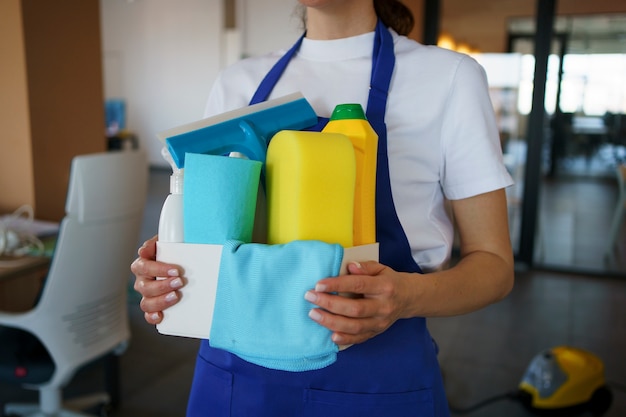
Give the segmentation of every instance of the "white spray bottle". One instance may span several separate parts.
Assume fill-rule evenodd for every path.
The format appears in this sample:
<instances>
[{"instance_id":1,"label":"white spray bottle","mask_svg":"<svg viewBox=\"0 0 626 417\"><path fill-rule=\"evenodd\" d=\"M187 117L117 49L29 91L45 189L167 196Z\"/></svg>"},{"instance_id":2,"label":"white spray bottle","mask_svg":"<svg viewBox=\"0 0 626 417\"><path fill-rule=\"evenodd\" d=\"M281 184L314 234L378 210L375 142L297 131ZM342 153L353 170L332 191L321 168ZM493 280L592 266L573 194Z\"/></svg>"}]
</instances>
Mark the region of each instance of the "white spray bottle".
<instances>
[{"instance_id":1,"label":"white spray bottle","mask_svg":"<svg viewBox=\"0 0 626 417\"><path fill-rule=\"evenodd\" d=\"M164 159L169 163L172 168L172 173L170 177L170 193L167 197L163 205L160 215L158 230L158 240L164 242L184 242L183 215L183 188L184 170L177 167L171 155L167 149L163 146L161 153Z\"/></svg>"}]
</instances>

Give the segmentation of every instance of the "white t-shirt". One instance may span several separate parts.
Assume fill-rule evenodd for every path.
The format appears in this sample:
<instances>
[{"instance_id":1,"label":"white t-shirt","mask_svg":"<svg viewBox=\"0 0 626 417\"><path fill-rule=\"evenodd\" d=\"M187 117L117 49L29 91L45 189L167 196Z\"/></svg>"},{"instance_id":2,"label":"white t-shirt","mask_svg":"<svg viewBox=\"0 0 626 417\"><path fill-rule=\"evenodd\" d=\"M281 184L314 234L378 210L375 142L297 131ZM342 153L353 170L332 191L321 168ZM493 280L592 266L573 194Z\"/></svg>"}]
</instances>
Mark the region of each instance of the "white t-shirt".
<instances>
[{"instance_id":1,"label":"white t-shirt","mask_svg":"<svg viewBox=\"0 0 626 417\"><path fill-rule=\"evenodd\" d=\"M386 117L390 176L395 207L410 244L414 258L425 272L441 268L449 258L454 238L453 225L445 207L445 199L462 199L509 186L513 182L503 163L499 137L484 71L476 61L468 56L432 46L424 46L392 31L396 60L388 98ZM315 110L318 116L329 117L337 103L360 103L365 110L367 103L374 36L373 32L349 38L326 41L305 39L268 99L280 97L300 91ZM209 116L246 106L263 78L285 51L242 60L221 73L210 94L205 113Z\"/></svg>"}]
</instances>

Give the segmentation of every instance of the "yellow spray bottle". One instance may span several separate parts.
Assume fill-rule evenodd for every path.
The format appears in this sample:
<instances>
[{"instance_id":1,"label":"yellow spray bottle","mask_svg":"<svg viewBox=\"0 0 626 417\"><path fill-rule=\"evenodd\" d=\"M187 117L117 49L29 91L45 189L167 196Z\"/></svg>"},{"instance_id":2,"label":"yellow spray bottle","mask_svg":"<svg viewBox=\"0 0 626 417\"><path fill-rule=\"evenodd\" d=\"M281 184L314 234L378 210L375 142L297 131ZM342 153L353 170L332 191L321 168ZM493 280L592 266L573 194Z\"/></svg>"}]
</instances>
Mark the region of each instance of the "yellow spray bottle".
<instances>
[{"instance_id":1,"label":"yellow spray bottle","mask_svg":"<svg viewBox=\"0 0 626 417\"><path fill-rule=\"evenodd\" d=\"M361 104L341 104L336 106L328 123L322 132L329 133L340 133L348 136L353 145L356 163L356 179L354 200L353 231L353 242L355 246L376 243L375 203L376 171L378 136L367 120Z\"/></svg>"}]
</instances>

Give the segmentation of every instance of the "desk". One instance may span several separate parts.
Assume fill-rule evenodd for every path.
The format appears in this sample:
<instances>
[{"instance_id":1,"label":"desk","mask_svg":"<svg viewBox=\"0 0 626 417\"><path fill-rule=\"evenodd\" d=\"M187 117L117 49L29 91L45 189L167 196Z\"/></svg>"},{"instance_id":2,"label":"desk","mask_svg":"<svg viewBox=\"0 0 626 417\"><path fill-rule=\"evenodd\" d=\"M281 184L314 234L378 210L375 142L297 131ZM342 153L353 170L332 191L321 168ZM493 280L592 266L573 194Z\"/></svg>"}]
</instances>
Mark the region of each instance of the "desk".
<instances>
[{"instance_id":1,"label":"desk","mask_svg":"<svg viewBox=\"0 0 626 417\"><path fill-rule=\"evenodd\" d=\"M34 306L36 298L41 288L49 269L51 258L47 257L41 257L27 256L5 264L0 264L0 310L13 312L26 311L30 309Z\"/></svg>"},{"instance_id":2,"label":"desk","mask_svg":"<svg viewBox=\"0 0 626 417\"><path fill-rule=\"evenodd\" d=\"M107 148L109 151L114 150L125 150L138 149L139 145L138 138L134 133L127 131L123 130L118 132L115 134L107 136Z\"/></svg>"},{"instance_id":3,"label":"desk","mask_svg":"<svg viewBox=\"0 0 626 417\"><path fill-rule=\"evenodd\" d=\"M590 162L592 156L597 152L601 145L607 141L608 130L603 119L600 117L582 116L584 117L573 117L571 129L574 143L577 149L582 151L588 163Z\"/></svg>"}]
</instances>

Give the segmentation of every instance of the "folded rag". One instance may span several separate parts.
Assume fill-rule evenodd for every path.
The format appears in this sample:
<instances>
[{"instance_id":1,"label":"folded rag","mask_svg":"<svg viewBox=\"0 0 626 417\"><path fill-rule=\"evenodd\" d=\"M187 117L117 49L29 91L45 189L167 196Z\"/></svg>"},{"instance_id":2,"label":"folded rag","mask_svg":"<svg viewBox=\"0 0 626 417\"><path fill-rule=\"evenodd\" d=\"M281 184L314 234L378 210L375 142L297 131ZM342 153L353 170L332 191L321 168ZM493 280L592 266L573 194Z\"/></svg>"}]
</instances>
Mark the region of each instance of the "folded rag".
<instances>
[{"instance_id":1,"label":"folded rag","mask_svg":"<svg viewBox=\"0 0 626 417\"><path fill-rule=\"evenodd\" d=\"M183 212L184 242L191 243L221 244L228 239L237 239L243 241L251 241L255 215L260 172L262 166L261 162L239 158L200 154L187 154L184 177Z\"/></svg>"},{"instance_id":2,"label":"folded rag","mask_svg":"<svg viewBox=\"0 0 626 417\"><path fill-rule=\"evenodd\" d=\"M343 246L310 240L290 242L286 244L268 245L229 240L225 244L222 252L217 292L210 335L211 346L229 351L247 361L267 368L297 372L323 368L335 362L338 347L331 339L331 331L307 317L313 305L304 299L305 292L313 288L319 279L338 275L343 255Z\"/></svg>"}]
</instances>

